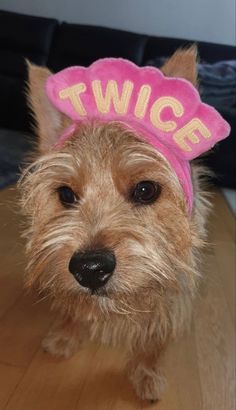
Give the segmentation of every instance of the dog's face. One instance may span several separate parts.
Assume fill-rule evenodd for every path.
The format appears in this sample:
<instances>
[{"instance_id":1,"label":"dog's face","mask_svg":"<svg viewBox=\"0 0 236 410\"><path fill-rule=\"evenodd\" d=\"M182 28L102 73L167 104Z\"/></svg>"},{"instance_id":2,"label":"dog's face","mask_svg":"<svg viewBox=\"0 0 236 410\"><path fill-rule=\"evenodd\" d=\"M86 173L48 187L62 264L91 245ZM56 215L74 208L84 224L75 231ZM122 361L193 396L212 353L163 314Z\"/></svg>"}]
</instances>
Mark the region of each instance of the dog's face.
<instances>
[{"instance_id":1,"label":"dog's face","mask_svg":"<svg viewBox=\"0 0 236 410\"><path fill-rule=\"evenodd\" d=\"M153 295L162 297L167 289L176 291L191 277L192 237L190 219L181 186L175 174L166 161L155 149L121 124L115 123L102 124L90 123L78 127L71 138L59 150L51 147L56 140L60 128L68 121L49 106L39 78L43 79L45 72L41 69L31 68L31 102L38 121L40 134L40 154L34 162L26 171L21 183L22 194L22 203L29 220L29 227L27 231L29 261L27 283L51 294L58 304L66 302L67 310L76 304L85 304L88 310L95 307L120 313L148 307L153 303ZM168 69L167 63L164 71Z\"/></svg>"}]
</instances>

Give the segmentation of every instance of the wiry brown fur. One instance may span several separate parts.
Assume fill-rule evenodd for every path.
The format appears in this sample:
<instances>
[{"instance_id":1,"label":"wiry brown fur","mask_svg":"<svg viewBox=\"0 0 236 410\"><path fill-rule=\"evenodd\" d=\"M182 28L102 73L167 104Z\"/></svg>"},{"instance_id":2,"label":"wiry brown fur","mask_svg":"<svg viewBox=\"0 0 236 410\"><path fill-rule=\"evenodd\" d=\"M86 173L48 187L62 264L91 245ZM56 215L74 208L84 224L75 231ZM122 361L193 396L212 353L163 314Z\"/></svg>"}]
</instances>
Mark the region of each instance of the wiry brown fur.
<instances>
[{"instance_id":1,"label":"wiry brown fur","mask_svg":"<svg viewBox=\"0 0 236 410\"><path fill-rule=\"evenodd\" d=\"M130 378L139 396L144 399L159 399L165 382L159 368L159 356L170 339L177 336L189 324L193 299L196 292L199 275L198 266L199 251L204 243L205 233L204 226L208 204L200 185L201 167L192 165L192 171L195 194L194 209L190 218L179 181L165 160L156 150L126 127L116 122L105 124L90 122L77 128L72 138L59 151L51 148L66 120L50 106L43 91L40 79L44 81L49 72L33 67L30 75L31 103L39 125L40 145L38 158L23 172L20 188L22 192L22 206L28 222L28 227L25 233L29 260L26 279L27 286L36 287L42 294L50 297L61 321L56 325L44 342L44 348L57 355L69 356L77 349L81 333L87 333L87 337L105 343L126 345L129 354L128 363ZM116 256L117 264L114 274L104 289L91 296L90 292L79 285L67 270L71 256L77 250L103 248L111 248ZM157 180L162 188L160 198L151 206L136 206L129 201L129 190L141 180ZM70 186L81 200L71 209L65 209L58 199L57 188L64 185ZM195 65L196 51L181 52L183 72L196 85L196 70ZM179 58L175 53L174 60L168 61L162 70L167 74L174 75L174 67L178 61L176 71L180 73ZM183 64L186 53L186 64L190 69Z\"/></svg>"}]
</instances>

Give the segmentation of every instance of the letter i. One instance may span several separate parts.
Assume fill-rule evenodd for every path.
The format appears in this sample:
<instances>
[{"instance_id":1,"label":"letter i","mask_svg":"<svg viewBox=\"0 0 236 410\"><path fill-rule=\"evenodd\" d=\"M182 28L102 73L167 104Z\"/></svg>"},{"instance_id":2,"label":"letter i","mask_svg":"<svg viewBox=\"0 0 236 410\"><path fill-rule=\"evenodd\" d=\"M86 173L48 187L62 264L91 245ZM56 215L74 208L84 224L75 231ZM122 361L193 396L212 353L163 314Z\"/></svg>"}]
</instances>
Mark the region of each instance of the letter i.
<instances>
[{"instance_id":1,"label":"letter i","mask_svg":"<svg viewBox=\"0 0 236 410\"><path fill-rule=\"evenodd\" d=\"M145 115L150 96L152 90L150 86L146 84L141 86L138 96L136 104L134 113L137 118L143 118Z\"/></svg>"}]
</instances>

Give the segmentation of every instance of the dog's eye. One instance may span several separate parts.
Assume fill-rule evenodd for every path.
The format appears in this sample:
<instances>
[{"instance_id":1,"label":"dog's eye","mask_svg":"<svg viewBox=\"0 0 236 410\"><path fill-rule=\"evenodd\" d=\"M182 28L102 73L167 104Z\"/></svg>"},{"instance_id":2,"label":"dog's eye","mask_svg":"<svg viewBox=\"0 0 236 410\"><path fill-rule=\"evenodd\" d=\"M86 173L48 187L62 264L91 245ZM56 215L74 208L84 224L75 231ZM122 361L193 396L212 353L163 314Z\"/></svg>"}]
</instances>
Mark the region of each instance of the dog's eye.
<instances>
[{"instance_id":1,"label":"dog's eye","mask_svg":"<svg viewBox=\"0 0 236 410\"><path fill-rule=\"evenodd\" d=\"M62 186L57 189L60 201L65 207L69 207L75 203L76 203L78 199L76 195L70 187L66 186Z\"/></svg>"},{"instance_id":2,"label":"dog's eye","mask_svg":"<svg viewBox=\"0 0 236 410\"><path fill-rule=\"evenodd\" d=\"M131 201L137 204L151 204L155 202L159 196L161 192L161 187L157 182L149 181L140 181L135 187L132 191L131 196Z\"/></svg>"}]
</instances>

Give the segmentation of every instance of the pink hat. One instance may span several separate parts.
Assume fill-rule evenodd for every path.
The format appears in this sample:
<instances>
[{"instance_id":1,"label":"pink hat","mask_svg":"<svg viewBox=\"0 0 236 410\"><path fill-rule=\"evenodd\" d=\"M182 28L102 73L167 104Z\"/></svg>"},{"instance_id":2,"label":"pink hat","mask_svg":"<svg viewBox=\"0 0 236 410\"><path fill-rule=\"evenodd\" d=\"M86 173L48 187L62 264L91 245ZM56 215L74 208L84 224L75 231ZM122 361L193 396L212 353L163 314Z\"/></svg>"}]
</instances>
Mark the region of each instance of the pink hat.
<instances>
[{"instance_id":1,"label":"pink hat","mask_svg":"<svg viewBox=\"0 0 236 410\"><path fill-rule=\"evenodd\" d=\"M97 61L87 68L83 67L71 67L49 77L46 84L46 92L51 103L61 112L67 115L72 120L72 124L61 135L56 146L61 146L73 133L76 127L76 123L89 119L98 119L106 122L113 121L120 121L135 130L164 156L175 172L179 179L191 213L193 199L193 195L190 166L189 161L197 157L210 149L219 141L227 137L230 132L230 126L212 106L202 103L198 92L194 86L186 80L178 78L167 78L157 69L153 67L139 67L127 60L111 58L105 58Z\"/></svg>"}]
</instances>

